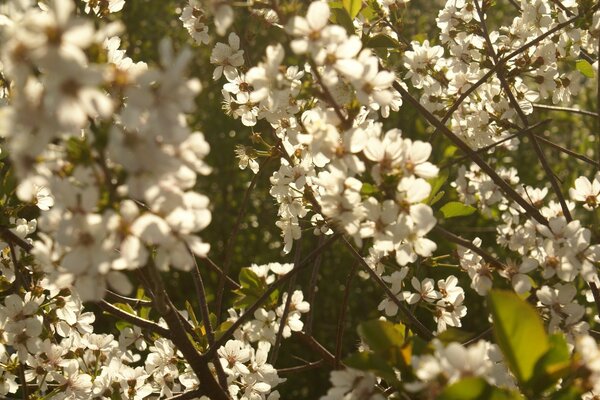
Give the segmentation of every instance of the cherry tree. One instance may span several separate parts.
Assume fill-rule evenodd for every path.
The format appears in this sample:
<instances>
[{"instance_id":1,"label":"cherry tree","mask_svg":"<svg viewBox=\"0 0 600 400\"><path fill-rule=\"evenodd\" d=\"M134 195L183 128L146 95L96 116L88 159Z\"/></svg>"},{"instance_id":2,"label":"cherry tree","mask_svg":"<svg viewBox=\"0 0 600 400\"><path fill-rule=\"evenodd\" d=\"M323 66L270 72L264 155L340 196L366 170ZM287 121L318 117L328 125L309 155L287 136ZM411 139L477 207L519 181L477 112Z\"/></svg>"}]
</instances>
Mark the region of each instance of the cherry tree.
<instances>
[{"instance_id":1,"label":"cherry tree","mask_svg":"<svg viewBox=\"0 0 600 400\"><path fill-rule=\"evenodd\" d=\"M125 17L134 0L9 0L0 6L0 397L11 399L290 399L286 384L317 368L330 376L330 386L317 388L322 399L593 399L600 396L600 355L597 326L600 322L598 197L600 193L600 149L599 4L588 1L509 0L499 5L486 0L448 0L445 4L424 0L262 1L182 0L169 16L172 32L155 43L156 59L141 59ZM200 188L210 179L222 186L228 185L208 159L217 141L210 118L220 118L236 125L235 145L217 150L236 156L240 178L248 181L226 243L220 261L207 230L225 220L215 209L215 193ZM253 192L261 191L273 212L259 222L280 235L265 240L278 255L266 263L261 253L242 265L235 264L236 241L251 234L245 223ZM332 291L320 291L328 268L346 277L339 299L327 299L339 308L332 335L315 333L331 321L320 320L318 311ZM300 365L289 366L281 361L297 344L304 346ZM370 305L353 286L368 285L377 298ZM364 301L371 308L367 314L353 313L349 303ZM329 253L343 253L350 262L322 263ZM221 116L203 114L206 92L205 102L220 105ZM182 296L176 289L187 278L195 291ZM361 340L351 349L343 343L353 334Z\"/></svg>"}]
</instances>

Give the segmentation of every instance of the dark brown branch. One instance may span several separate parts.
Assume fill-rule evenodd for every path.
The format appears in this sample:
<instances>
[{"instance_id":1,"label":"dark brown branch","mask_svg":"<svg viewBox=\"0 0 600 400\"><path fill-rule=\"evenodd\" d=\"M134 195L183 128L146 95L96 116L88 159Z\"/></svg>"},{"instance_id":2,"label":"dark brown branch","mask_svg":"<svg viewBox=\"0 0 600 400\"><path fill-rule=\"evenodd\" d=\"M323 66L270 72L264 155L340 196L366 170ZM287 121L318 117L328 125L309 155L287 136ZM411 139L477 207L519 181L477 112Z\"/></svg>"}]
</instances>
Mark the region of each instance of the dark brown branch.
<instances>
[{"instance_id":1,"label":"dark brown branch","mask_svg":"<svg viewBox=\"0 0 600 400\"><path fill-rule=\"evenodd\" d=\"M282 276L270 285L264 293L256 300L254 304L249 307L245 311L228 329L209 349L203 356L206 358L212 358L218 349L220 347L226 342L241 325L254 315L254 313L270 296L275 290L288 281L296 274L310 265L312 260L339 238L342 235L333 235L322 245L318 247L302 260L299 265L286 274Z\"/></svg>"},{"instance_id":2,"label":"dark brown branch","mask_svg":"<svg viewBox=\"0 0 600 400\"><path fill-rule=\"evenodd\" d=\"M171 339L171 336L169 330L161 326L156 323L142 318L126 312L122 310L111 304L105 300L103 300L97 303L98 307L109 314L110 314L132 324L150 332L155 333L163 337Z\"/></svg>"},{"instance_id":3,"label":"dark brown branch","mask_svg":"<svg viewBox=\"0 0 600 400\"><path fill-rule=\"evenodd\" d=\"M15 244L20 247L24 250L29 253L33 249L33 245L24 240L14 233L8 228L4 226L0 226L0 237L6 241L7 243L11 243Z\"/></svg>"},{"instance_id":4,"label":"dark brown branch","mask_svg":"<svg viewBox=\"0 0 600 400\"><path fill-rule=\"evenodd\" d=\"M110 302L123 303L128 304L135 308L143 306L151 306L152 302L149 300L140 299L123 296L109 290L106 290L105 298Z\"/></svg>"},{"instance_id":5,"label":"dark brown branch","mask_svg":"<svg viewBox=\"0 0 600 400\"><path fill-rule=\"evenodd\" d=\"M590 164L597 168L600 167L600 163L597 162L581 154L568 149L553 142L541 136L536 135L537 140L538 140L562 152L582 161Z\"/></svg>"},{"instance_id":6,"label":"dark brown branch","mask_svg":"<svg viewBox=\"0 0 600 400\"><path fill-rule=\"evenodd\" d=\"M249 202L250 194L258 182L259 177L261 173L272 158L273 157L267 157L261 164L258 171L254 176L245 192L234 226L225 248L225 256L221 273L219 277L216 294L217 295L215 308L217 317L217 322L221 323L221 314L224 292L225 283L228 276L229 269L233 258L235 242L241 226L242 220L245 214L248 202Z\"/></svg>"},{"instance_id":7,"label":"dark brown branch","mask_svg":"<svg viewBox=\"0 0 600 400\"><path fill-rule=\"evenodd\" d=\"M321 367L324 363L323 359L314 362L310 362L303 365L291 367L277 369L278 374L298 373L301 372Z\"/></svg>"},{"instance_id":8,"label":"dark brown branch","mask_svg":"<svg viewBox=\"0 0 600 400\"><path fill-rule=\"evenodd\" d=\"M322 257L322 253L320 253L315 259L312 269L311 274L308 290L310 291L307 300L310 305L314 304L317 292L317 284ZM314 309L311 307L306 318L305 329L306 334L311 335L312 331L314 315ZM326 236L322 234L319 239L318 246L321 246L324 242Z\"/></svg>"},{"instance_id":9,"label":"dark brown branch","mask_svg":"<svg viewBox=\"0 0 600 400\"><path fill-rule=\"evenodd\" d=\"M279 350L283 337L283 333L287 323L287 319L289 315L293 288L295 284L296 280L296 274L290 280L288 287L287 295L286 300L279 327L273 347L271 352L269 355L269 364L275 364L277 359ZM298 267L301 260L300 259L302 252L302 237L297 241L295 250L294 261L294 268Z\"/></svg>"},{"instance_id":10,"label":"dark brown branch","mask_svg":"<svg viewBox=\"0 0 600 400\"><path fill-rule=\"evenodd\" d=\"M394 81L394 88L401 93L402 97L417 109L427 120L431 124L440 130L447 137L476 164L480 167L483 172L487 174L502 191L510 198L522 207L528 215L540 223L547 225L548 221L537 209L518 194L512 186L499 176L495 170L481 158L482 157L440 121L424 107L420 103L417 99L416 99L398 83Z\"/></svg>"},{"instance_id":11,"label":"dark brown branch","mask_svg":"<svg viewBox=\"0 0 600 400\"><path fill-rule=\"evenodd\" d=\"M560 111L565 112L598 118L598 113L592 112L590 111L573 108L557 106L541 104L532 104L533 108L536 109L555 111Z\"/></svg>"},{"instance_id":12,"label":"dark brown branch","mask_svg":"<svg viewBox=\"0 0 600 400\"><path fill-rule=\"evenodd\" d=\"M481 248L477 246L470 241L460 237L450 232L443 228L437 225L433 229L433 231L441 236L445 239L456 244L466 248L472 251L476 254L480 256L485 261L496 268L503 270L507 267L491 255Z\"/></svg>"},{"instance_id":13,"label":"dark brown branch","mask_svg":"<svg viewBox=\"0 0 600 400\"><path fill-rule=\"evenodd\" d=\"M346 281L343 300L340 309L337 324L336 339L335 358L336 364L336 368L340 368L341 357L342 353L343 337L346 319L346 315L347 311L350 292L351 284L353 279L355 275L358 264L355 263L349 273Z\"/></svg>"},{"instance_id":14,"label":"dark brown branch","mask_svg":"<svg viewBox=\"0 0 600 400\"><path fill-rule=\"evenodd\" d=\"M400 300L396 296L376 272L372 269L349 241L344 236L343 241L346 247L362 266L365 271L369 274L371 279L381 287L398 308L400 312L403 322L408 326L419 336L423 339L428 341L434 338L433 334L410 312L404 303Z\"/></svg>"},{"instance_id":15,"label":"dark brown branch","mask_svg":"<svg viewBox=\"0 0 600 400\"><path fill-rule=\"evenodd\" d=\"M198 351L187 335L186 330L175 307L171 301L155 266L151 262L142 271L151 285L153 290L154 296L153 300L156 309L166 322L169 328L171 335L171 339L175 345L181 352L201 383L200 392L212 399L219 400L230 400L225 388L222 388L215 379L208 365L207 361Z\"/></svg>"},{"instance_id":16,"label":"dark brown branch","mask_svg":"<svg viewBox=\"0 0 600 400\"><path fill-rule=\"evenodd\" d=\"M546 174L561 205L562 211L568 221L572 220L568 206L557 179L550 166L536 138L532 132L528 131L526 133L532 143L535 152ZM520 118L526 129L529 127L528 119L516 99L504 74L503 65L497 69L497 75L505 93L508 97L511 105ZM487 30L487 26L485 22L485 16L479 4L478 0L475 0L474 3L479 16L481 29L485 40L487 44L487 49L490 57L494 65L499 65L499 59L495 51Z\"/></svg>"}]
</instances>

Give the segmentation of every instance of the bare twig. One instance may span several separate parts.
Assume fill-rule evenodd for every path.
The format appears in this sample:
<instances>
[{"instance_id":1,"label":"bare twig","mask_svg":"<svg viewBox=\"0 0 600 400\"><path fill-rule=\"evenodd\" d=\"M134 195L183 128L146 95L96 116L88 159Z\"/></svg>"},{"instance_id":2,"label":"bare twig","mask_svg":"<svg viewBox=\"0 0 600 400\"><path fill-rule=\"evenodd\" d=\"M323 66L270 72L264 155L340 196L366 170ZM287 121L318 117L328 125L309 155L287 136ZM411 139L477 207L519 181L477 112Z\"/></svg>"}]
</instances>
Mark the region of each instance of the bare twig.
<instances>
[{"instance_id":1,"label":"bare twig","mask_svg":"<svg viewBox=\"0 0 600 400\"><path fill-rule=\"evenodd\" d=\"M192 273L194 284L198 299L204 327L209 346L214 345L215 338L213 328L210 319L210 313L207 302L205 289L201 273L194 254L190 248L186 246L189 254L194 261L194 267ZM219 361L217 355L213 359L213 363L215 367L221 388L227 388L227 378L220 362Z\"/></svg>"},{"instance_id":2,"label":"bare twig","mask_svg":"<svg viewBox=\"0 0 600 400\"><path fill-rule=\"evenodd\" d=\"M348 304L351 285L353 279L355 275L358 264L355 263L349 273L346 281L343 300L340 309L337 323L335 355L336 367L339 368L340 366L342 352L343 338L344 331L346 319L346 315Z\"/></svg>"},{"instance_id":3,"label":"bare twig","mask_svg":"<svg viewBox=\"0 0 600 400\"><path fill-rule=\"evenodd\" d=\"M450 232L443 228L437 225L433 229L433 231L441 236L445 239L466 248L470 250L481 257L485 261L496 268L503 270L507 267L491 255L481 248L477 246L470 241L460 237Z\"/></svg>"},{"instance_id":4,"label":"bare twig","mask_svg":"<svg viewBox=\"0 0 600 400\"><path fill-rule=\"evenodd\" d=\"M135 308L146 306L151 306L152 302L149 300L140 299L123 296L107 289L105 297L108 301L117 302L128 304Z\"/></svg>"},{"instance_id":5,"label":"bare twig","mask_svg":"<svg viewBox=\"0 0 600 400\"><path fill-rule=\"evenodd\" d=\"M408 310L404 303L400 300L396 296L376 272L368 265L364 259L347 239L343 237L343 242L350 252L358 261L366 272L370 275L371 279L381 287L398 308L400 312L402 320L419 336L423 339L428 341L434 338L433 334Z\"/></svg>"},{"instance_id":6,"label":"bare twig","mask_svg":"<svg viewBox=\"0 0 600 400\"><path fill-rule=\"evenodd\" d=\"M321 367L324 363L323 359L316 361L307 363L302 365L292 367L282 368L277 369L278 374L283 374L303 372L304 371Z\"/></svg>"},{"instance_id":7,"label":"bare twig","mask_svg":"<svg viewBox=\"0 0 600 400\"><path fill-rule=\"evenodd\" d=\"M430 123L441 131L447 137L476 164L481 168L507 196L520 205L528 215L543 225L547 225L548 221L536 208L519 195L511 185L502 179L494 169L482 159L480 155L475 151L466 143L456 135L424 107L406 90L399 84L395 81L394 88L401 93L402 97L417 109L427 120Z\"/></svg>"},{"instance_id":8,"label":"bare twig","mask_svg":"<svg viewBox=\"0 0 600 400\"><path fill-rule=\"evenodd\" d=\"M289 282L286 300L279 327L271 353L269 355L269 364L275 364L278 356L279 348L280 348L284 330L287 324L287 319L289 315L292 296L292 291L296 281L296 275L293 275ZM298 267L301 260L300 259L302 252L302 243L301 238L297 241L295 250L294 261L294 268Z\"/></svg>"},{"instance_id":9,"label":"bare twig","mask_svg":"<svg viewBox=\"0 0 600 400\"><path fill-rule=\"evenodd\" d=\"M109 314L110 314L132 324L150 332L155 333L163 337L171 339L171 335L169 330L161 326L156 323L126 312L118 308L105 300L103 300L97 303L98 307Z\"/></svg>"},{"instance_id":10,"label":"bare twig","mask_svg":"<svg viewBox=\"0 0 600 400\"><path fill-rule=\"evenodd\" d=\"M215 308L217 317L217 322L221 323L221 314L224 292L225 283L227 279L230 266L233 258L235 242L249 201L250 194L256 185L259 177L261 173L272 158L273 157L267 157L261 164L258 171L254 176L245 192L234 226L225 248L225 257L222 268L217 287L216 296L216 304Z\"/></svg>"},{"instance_id":11,"label":"bare twig","mask_svg":"<svg viewBox=\"0 0 600 400\"><path fill-rule=\"evenodd\" d=\"M266 301L275 290L288 281L296 274L307 267L308 267L315 257L327 248L342 235L334 235L325 242L314 250L300 262L300 264L285 275L281 277L271 284L263 294L249 307L245 311L228 329L214 344L203 356L204 357L211 358L220 346L221 347L243 323L253 316L255 311Z\"/></svg>"},{"instance_id":12,"label":"bare twig","mask_svg":"<svg viewBox=\"0 0 600 400\"><path fill-rule=\"evenodd\" d=\"M320 253L315 259L312 269L311 274L309 285L308 287L309 293L307 300L310 305L314 304L317 292L317 284L319 273L320 266L322 258L322 253ZM312 331L314 315L314 310L312 306L306 318L305 329L306 334L311 335ZM321 235L319 239L318 246L320 246L324 243L326 235Z\"/></svg>"},{"instance_id":13,"label":"bare twig","mask_svg":"<svg viewBox=\"0 0 600 400\"><path fill-rule=\"evenodd\" d=\"M600 167L600 163L589 158L581 154L568 149L553 142L541 136L536 135L536 139L562 152L582 161L594 166L597 168Z\"/></svg>"},{"instance_id":14,"label":"bare twig","mask_svg":"<svg viewBox=\"0 0 600 400\"><path fill-rule=\"evenodd\" d=\"M569 112L567 113L577 114L598 118L598 113L585 110L582 110L574 108L565 107L549 105L541 104L532 104L534 109L538 109L554 111Z\"/></svg>"}]
</instances>

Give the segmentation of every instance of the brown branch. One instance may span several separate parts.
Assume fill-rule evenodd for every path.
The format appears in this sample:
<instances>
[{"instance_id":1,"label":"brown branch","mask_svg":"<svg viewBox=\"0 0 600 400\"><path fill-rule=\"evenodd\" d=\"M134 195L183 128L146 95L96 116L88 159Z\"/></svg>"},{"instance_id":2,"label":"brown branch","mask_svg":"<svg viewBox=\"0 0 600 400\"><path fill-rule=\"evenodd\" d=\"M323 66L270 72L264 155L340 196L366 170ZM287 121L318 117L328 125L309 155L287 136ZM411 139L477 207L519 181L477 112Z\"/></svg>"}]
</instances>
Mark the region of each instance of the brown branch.
<instances>
[{"instance_id":1,"label":"brown branch","mask_svg":"<svg viewBox=\"0 0 600 400\"><path fill-rule=\"evenodd\" d=\"M598 118L599 114L595 112L573 108L557 106L541 104L532 104L534 109L538 109L554 111L560 111L565 112Z\"/></svg>"},{"instance_id":2,"label":"brown branch","mask_svg":"<svg viewBox=\"0 0 600 400\"><path fill-rule=\"evenodd\" d=\"M549 145L554 148L571 156L596 167L596 168L600 167L600 163L589 158L581 154L568 149L553 142L541 136L535 135L537 140Z\"/></svg>"},{"instance_id":3,"label":"brown branch","mask_svg":"<svg viewBox=\"0 0 600 400\"><path fill-rule=\"evenodd\" d=\"M294 336L300 339L303 343L309 347L323 358L323 361L327 363L331 368L337 368L336 360L334 355L330 352L320 343L312 336L310 336L303 332L294 332Z\"/></svg>"},{"instance_id":4,"label":"brown branch","mask_svg":"<svg viewBox=\"0 0 600 400\"><path fill-rule=\"evenodd\" d=\"M401 93L402 97L417 109L427 120L431 124L440 130L447 137L476 164L480 167L483 172L487 174L502 191L510 198L522 207L528 215L543 225L547 225L548 221L537 209L518 194L512 186L502 179L494 169L481 158L481 156L440 121L424 107L406 90L399 84L395 81L394 88Z\"/></svg>"},{"instance_id":5,"label":"brown branch","mask_svg":"<svg viewBox=\"0 0 600 400\"><path fill-rule=\"evenodd\" d=\"M543 168L560 203L563 213L567 219L567 221L571 221L572 219L568 205L560 187L559 183L546 158L535 136L531 131L527 131L526 133L532 143L533 147L538 159L541 163ZM508 97L511 105L527 129L529 125L527 117L518 103L504 74L503 66L500 66L497 70L496 74L500 81L504 91ZM495 51L487 30L485 20L485 16L479 4L478 0L475 0L474 3L478 13L481 27L484 38L487 44L487 49L490 57L494 65L499 65L499 59Z\"/></svg>"},{"instance_id":6,"label":"brown branch","mask_svg":"<svg viewBox=\"0 0 600 400\"><path fill-rule=\"evenodd\" d=\"M200 381L201 385L200 390L202 394L216 400L229 400L230 398L225 388L222 388L216 380L211 371L206 360L198 351L187 335L186 330L175 307L171 301L155 266L151 262L141 270L151 285L155 296L153 300L156 309L166 322L171 333L171 339L175 345L181 352Z\"/></svg>"},{"instance_id":7,"label":"brown branch","mask_svg":"<svg viewBox=\"0 0 600 400\"><path fill-rule=\"evenodd\" d=\"M307 363L303 365L291 367L281 368L277 369L277 373L280 374L288 374L302 372L308 370L317 368L321 367L324 363L323 359L316 361Z\"/></svg>"},{"instance_id":8,"label":"brown branch","mask_svg":"<svg viewBox=\"0 0 600 400\"><path fill-rule=\"evenodd\" d=\"M398 299L396 295L391 290L376 272L372 269L349 241L344 236L343 241L346 247L361 265L366 272L370 275L371 279L377 283L385 292L388 297L393 301L400 311L403 322L408 326L419 336L423 339L428 341L434 338L433 334L411 313L402 301Z\"/></svg>"},{"instance_id":9,"label":"brown branch","mask_svg":"<svg viewBox=\"0 0 600 400\"><path fill-rule=\"evenodd\" d=\"M132 324L150 332L155 333L163 337L170 339L171 335L169 330L161 326L156 323L142 318L124 311L113 305L105 300L103 300L97 303L98 307L109 314L110 314Z\"/></svg>"},{"instance_id":10,"label":"brown branch","mask_svg":"<svg viewBox=\"0 0 600 400\"><path fill-rule=\"evenodd\" d=\"M345 324L346 320L346 315L348 304L351 285L353 279L355 275L358 264L355 263L349 273L346 281L343 300L340 309L337 324L336 341L335 356L336 368L339 368L340 366L342 351L342 342L344 331Z\"/></svg>"},{"instance_id":11,"label":"brown branch","mask_svg":"<svg viewBox=\"0 0 600 400\"><path fill-rule=\"evenodd\" d=\"M272 158L271 155L261 163L259 170L254 176L245 192L234 226L225 248L225 256L221 273L219 277L216 294L216 304L215 308L217 317L217 322L221 323L221 314L224 292L225 292L224 288L226 280L233 257L235 243L241 224L243 218L245 214L250 195L257 183L261 173Z\"/></svg>"},{"instance_id":12,"label":"brown branch","mask_svg":"<svg viewBox=\"0 0 600 400\"><path fill-rule=\"evenodd\" d=\"M283 334L287 321L289 315L292 296L292 291L296 281L296 274L290 280L288 286L288 290L283 312L281 318L279 327L271 353L269 355L269 364L275 364L277 359L280 346L283 338ZM302 251L302 237L297 241L295 250L294 261L294 269L298 267L301 260L300 259Z\"/></svg>"},{"instance_id":13,"label":"brown branch","mask_svg":"<svg viewBox=\"0 0 600 400\"><path fill-rule=\"evenodd\" d=\"M485 261L496 268L502 270L506 269L506 266L491 255L481 248L477 246L470 241L460 237L450 232L438 225L433 228L433 231L441 236L445 239L468 249L472 251L481 257Z\"/></svg>"},{"instance_id":14,"label":"brown branch","mask_svg":"<svg viewBox=\"0 0 600 400\"><path fill-rule=\"evenodd\" d=\"M203 356L205 358L212 358L218 349L220 347L225 343L244 322L253 316L255 311L266 301L275 290L288 281L296 274L310 265L313 259L339 238L342 235L333 235L322 245L318 247L302 260L299 265L286 274L282 276L270 285L262 295L248 308L245 311L228 329L209 349Z\"/></svg>"}]
</instances>

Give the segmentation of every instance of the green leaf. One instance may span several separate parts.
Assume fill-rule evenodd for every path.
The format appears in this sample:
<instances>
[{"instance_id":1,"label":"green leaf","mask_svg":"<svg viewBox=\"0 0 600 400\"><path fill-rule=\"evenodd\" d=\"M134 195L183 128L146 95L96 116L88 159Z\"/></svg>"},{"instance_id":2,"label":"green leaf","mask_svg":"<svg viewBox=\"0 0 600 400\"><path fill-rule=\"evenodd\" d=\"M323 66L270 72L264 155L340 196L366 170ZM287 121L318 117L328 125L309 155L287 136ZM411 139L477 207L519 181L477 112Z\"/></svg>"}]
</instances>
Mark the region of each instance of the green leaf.
<instances>
[{"instance_id":1,"label":"green leaf","mask_svg":"<svg viewBox=\"0 0 600 400\"><path fill-rule=\"evenodd\" d=\"M473 333L467 332L457 328L449 327L448 329L437 336L437 337L442 343L447 344L454 342L458 342L462 343L473 338L475 336Z\"/></svg>"},{"instance_id":2,"label":"green leaf","mask_svg":"<svg viewBox=\"0 0 600 400\"><path fill-rule=\"evenodd\" d=\"M430 179L429 182L431 186L431 191L429 196L425 203L431 205L438 201L445 192L440 192L441 189L446 182L449 176L447 170L442 170L436 178ZM443 193L440 197L439 193Z\"/></svg>"},{"instance_id":3,"label":"green leaf","mask_svg":"<svg viewBox=\"0 0 600 400\"><path fill-rule=\"evenodd\" d=\"M398 42L389 36L384 34L378 34L368 39L366 43L366 47L373 48L394 48L398 47Z\"/></svg>"},{"instance_id":4,"label":"green leaf","mask_svg":"<svg viewBox=\"0 0 600 400\"><path fill-rule=\"evenodd\" d=\"M576 61L576 69L580 72L585 76L589 78L593 78L595 75L594 70L592 66L587 60L582 59Z\"/></svg>"},{"instance_id":5,"label":"green leaf","mask_svg":"<svg viewBox=\"0 0 600 400\"><path fill-rule=\"evenodd\" d=\"M445 390L435 399L440 400L515 400L520 398L516 394L491 386L482 378L470 377L461 380L445 388Z\"/></svg>"},{"instance_id":6,"label":"green leaf","mask_svg":"<svg viewBox=\"0 0 600 400\"><path fill-rule=\"evenodd\" d=\"M477 209L474 207L464 204L460 202L449 202L440 208L440 210L446 219L455 217L466 216L473 214Z\"/></svg>"},{"instance_id":7,"label":"green leaf","mask_svg":"<svg viewBox=\"0 0 600 400\"><path fill-rule=\"evenodd\" d=\"M331 21L336 24L340 25L345 28L348 34L355 34L355 29L352 20L348 13L345 9L340 9L334 8L330 10L331 12Z\"/></svg>"},{"instance_id":8,"label":"green leaf","mask_svg":"<svg viewBox=\"0 0 600 400\"><path fill-rule=\"evenodd\" d=\"M548 351L550 343L542 322L536 310L529 304L520 298L513 292L497 290L493 290L488 297L488 304L494 323L494 336L511 370L521 383L526 383L532 378L536 364L541 357Z\"/></svg>"},{"instance_id":9,"label":"green leaf","mask_svg":"<svg viewBox=\"0 0 600 400\"><path fill-rule=\"evenodd\" d=\"M343 0L343 4L344 8L348 13L351 19L353 19L357 16L361 9L362 5L362 0Z\"/></svg>"},{"instance_id":10,"label":"green leaf","mask_svg":"<svg viewBox=\"0 0 600 400\"><path fill-rule=\"evenodd\" d=\"M442 199L445 194L445 191L442 190L435 194L435 196L426 202L431 206L435 204L440 200Z\"/></svg>"},{"instance_id":11,"label":"green leaf","mask_svg":"<svg viewBox=\"0 0 600 400\"><path fill-rule=\"evenodd\" d=\"M199 326L201 326L200 325L199 321L198 321L192 306L190 302L187 299L185 302L185 307L192 322L193 327L195 328Z\"/></svg>"},{"instance_id":12,"label":"green leaf","mask_svg":"<svg viewBox=\"0 0 600 400\"><path fill-rule=\"evenodd\" d=\"M375 186L369 183L363 183L363 184L360 191L362 195L370 195L374 194L378 192L378 188Z\"/></svg>"},{"instance_id":13,"label":"green leaf","mask_svg":"<svg viewBox=\"0 0 600 400\"><path fill-rule=\"evenodd\" d=\"M410 361L410 354L411 350L410 345L405 343L404 336L405 327L401 324L394 324L388 321L374 320L365 322L359 325L358 332L365 342L374 353L380 356L394 366L399 366L408 365Z\"/></svg>"},{"instance_id":14,"label":"green leaf","mask_svg":"<svg viewBox=\"0 0 600 400\"><path fill-rule=\"evenodd\" d=\"M359 352L351 355L344 360L344 364L349 367L365 371L374 372L376 375L381 377L390 383L392 381L397 380L393 369L382 357L370 352Z\"/></svg>"},{"instance_id":15,"label":"green leaf","mask_svg":"<svg viewBox=\"0 0 600 400\"><path fill-rule=\"evenodd\" d=\"M583 393L582 389L575 385L570 385L563 388L552 394L551 399L554 400L580 400Z\"/></svg>"},{"instance_id":16,"label":"green leaf","mask_svg":"<svg viewBox=\"0 0 600 400\"><path fill-rule=\"evenodd\" d=\"M565 337L559 334L554 334L549 337L549 349L536 363L533 376L531 380L528 384L536 393L540 393L552 386L571 369L571 361L570 354Z\"/></svg>"},{"instance_id":17,"label":"green leaf","mask_svg":"<svg viewBox=\"0 0 600 400\"><path fill-rule=\"evenodd\" d=\"M253 288L261 286L261 280L256 273L249 268L243 268L239 274L239 281L241 286L245 288Z\"/></svg>"}]
</instances>

